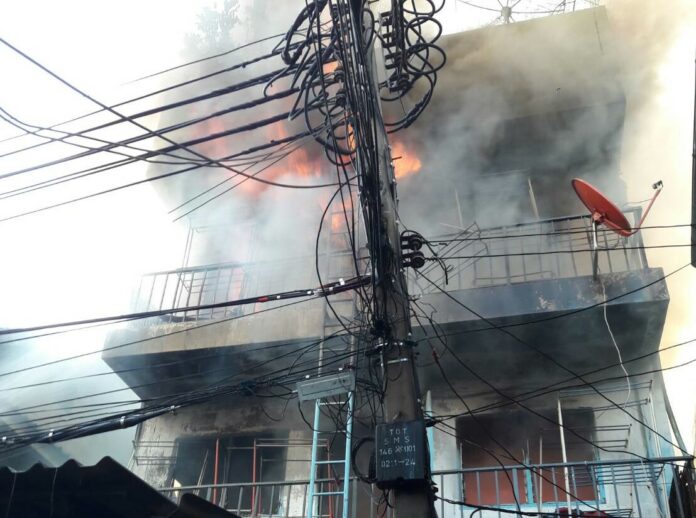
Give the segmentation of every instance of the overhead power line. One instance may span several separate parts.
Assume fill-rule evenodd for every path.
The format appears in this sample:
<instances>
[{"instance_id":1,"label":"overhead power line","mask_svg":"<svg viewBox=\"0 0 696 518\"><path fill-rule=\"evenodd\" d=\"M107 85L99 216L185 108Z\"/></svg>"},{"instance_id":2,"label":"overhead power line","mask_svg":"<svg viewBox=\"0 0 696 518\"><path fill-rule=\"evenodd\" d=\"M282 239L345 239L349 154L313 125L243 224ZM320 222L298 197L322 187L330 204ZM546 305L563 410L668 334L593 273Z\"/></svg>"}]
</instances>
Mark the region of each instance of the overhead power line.
<instances>
[{"instance_id":1,"label":"overhead power line","mask_svg":"<svg viewBox=\"0 0 696 518\"><path fill-rule=\"evenodd\" d=\"M250 304L264 303L303 297L323 297L355 289L370 283L370 277L366 276L328 283L316 288L305 289L280 292L230 301L177 308L125 314L114 316L109 316L21 328L1 329L0 336L4 335L29 332L59 327L76 326L111 321L121 322L202 310L210 310Z\"/></svg>"},{"instance_id":2,"label":"overhead power line","mask_svg":"<svg viewBox=\"0 0 696 518\"><path fill-rule=\"evenodd\" d=\"M200 158L208 162L215 164L232 172L244 176L251 176L245 173L242 173L223 163L218 160L212 159L199 152L175 142L158 131L150 129L126 115L124 115L95 99L71 84L8 42L4 39L0 38L0 42L69 88L89 100L123 120L126 120L152 136L158 137L171 144L172 150L177 149L183 149ZM263 183L273 183L256 178L256 181L263 181ZM12 218L6 218L2 221ZM223 135L217 134L218 137Z\"/></svg>"},{"instance_id":3,"label":"overhead power line","mask_svg":"<svg viewBox=\"0 0 696 518\"><path fill-rule=\"evenodd\" d=\"M94 392L74 397L61 399L56 401L40 403L0 413L0 417L5 417L21 415L32 413L53 412L57 409L45 408L67 403L100 397L116 393L140 389L184 380L217 373L226 373L223 377L206 385L216 385L222 382L238 376L240 374L231 374L228 366L223 367L215 366L215 368L201 372L192 372L168 378L159 378L153 381L100 392ZM257 367L263 366L314 347L341 334L342 332L332 334L326 337L298 347L292 350L274 356L268 360L256 362ZM298 344L290 342L291 343L274 344L258 349L259 351L279 349ZM167 397L176 396L187 393L176 392L176 393L152 399L146 398L140 400L144 402L150 402ZM251 372L250 368L245 368L242 373ZM68 410L73 407L68 407L62 410Z\"/></svg>"},{"instance_id":4,"label":"overhead power line","mask_svg":"<svg viewBox=\"0 0 696 518\"><path fill-rule=\"evenodd\" d=\"M259 362L235 374L214 382L203 388L177 394L164 396L151 401L160 402L155 405L132 411L113 415L105 420L101 419L96 422L81 423L72 427L47 431L34 432L25 437L4 437L3 443L11 449L27 444L46 442L52 442L101 433L110 430L128 427L170 411L176 409L207 401L215 397L232 393L246 393L267 386L274 385L283 386L283 376L272 378L274 374L288 371L288 375L295 369L295 363L289 366L251 380L246 380L236 385L220 385L222 381L229 381L240 376L254 371L259 367L296 353L299 351L289 351L270 360ZM325 339L300 347L304 351L314 347ZM305 371L295 373L296 377L304 378ZM311 364L317 360L309 360ZM342 357L336 361L343 361ZM7 449L0 452L7 453ZM348 354L357 354L353 352Z\"/></svg>"},{"instance_id":5,"label":"overhead power line","mask_svg":"<svg viewBox=\"0 0 696 518\"><path fill-rule=\"evenodd\" d=\"M312 298L305 298L277 306L273 306L243 314L190 326L153 336L109 346L86 352L42 363L16 369L9 371L1 372L0 377L10 376L23 373L40 368L55 365L97 354L101 354L107 351L111 351L183 333L189 333L196 330L226 323L251 316L278 310L312 300ZM1 343L0 344L11 342L15 340L9 340Z\"/></svg>"},{"instance_id":6,"label":"overhead power line","mask_svg":"<svg viewBox=\"0 0 696 518\"><path fill-rule=\"evenodd\" d=\"M517 342L535 352L548 360L561 369L570 374L592 390L611 405L626 414L631 419L676 448L681 451L680 447L672 442L672 441L643 421L637 418L620 405L615 402L584 377L565 365L552 356L501 326L497 325L450 294L428 278L420 274L418 274L442 293L458 305L470 312L493 328L508 336ZM509 397L501 392L502 397ZM605 300L601 303L605 304L609 301ZM687 268L688 264L679 269ZM683 453L688 455L688 451Z\"/></svg>"},{"instance_id":7,"label":"overhead power line","mask_svg":"<svg viewBox=\"0 0 696 518\"><path fill-rule=\"evenodd\" d=\"M629 250L663 249L670 248L675 248L692 247L696 245L690 244L645 245L643 246L624 246L608 249L583 249L561 250L554 250L534 252L516 252L496 254L484 253L486 254L462 255L454 255L452 256L444 255L425 259L429 261L443 261L461 259L501 258L502 257L531 256L563 254L571 254L589 252L605 252Z\"/></svg>"},{"instance_id":8,"label":"overhead power line","mask_svg":"<svg viewBox=\"0 0 696 518\"><path fill-rule=\"evenodd\" d=\"M217 75L243 68L268 58L276 56L278 52L271 52L244 62L228 67L191 79L172 85L111 105L110 108L114 109L178 88L192 84L196 82L211 78ZM0 143L12 140L29 135L37 135L38 131L62 131L55 129L60 127L98 114L108 110L105 108L99 109L73 118L36 131L28 131L24 134L15 136L0 140ZM12 154L29 150L46 144L41 143L22 148L0 155L2 157ZM83 134L99 129L102 126L92 127L82 130L74 135L84 136ZM210 58L204 58L198 61L203 61Z\"/></svg>"},{"instance_id":9,"label":"overhead power line","mask_svg":"<svg viewBox=\"0 0 696 518\"><path fill-rule=\"evenodd\" d=\"M497 394L507 400L533 415L543 420L548 422L554 426L562 428L580 440L592 446L598 450L614 453L618 450L608 448L596 443L569 426L549 417L543 413L525 404L519 399L512 396L504 392L461 359L459 355L454 351L442 337L437 330L439 326L435 322L433 326L436 337L458 364L478 380L487 386ZM645 457L637 453L626 450L620 450L620 452L646 461L650 460ZM651 427L642 421L636 419L637 422L652 431ZM610 401L603 393L599 392L599 395ZM583 381L584 385L590 386L589 382ZM424 313L425 317L431 321L433 320ZM615 405L620 409L626 411L621 406Z\"/></svg>"},{"instance_id":10,"label":"overhead power line","mask_svg":"<svg viewBox=\"0 0 696 518\"><path fill-rule=\"evenodd\" d=\"M236 47L232 49L208 56L158 71L129 81L124 84L130 84L154 77L189 66L228 55L246 48L271 40L280 38L286 34L284 33L279 33L259 39L253 41Z\"/></svg>"},{"instance_id":11,"label":"overhead power line","mask_svg":"<svg viewBox=\"0 0 696 518\"><path fill-rule=\"evenodd\" d=\"M520 393L513 396L516 400L525 401L570 388L583 387L583 384L569 385L569 383L575 381L576 378L571 377L538 388ZM631 374L629 372L629 377L638 377L681 368L693 364L696 360L695 358L681 363ZM624 361L624 364L636 362L647 358L654 355L658 355L662 352L694 343L696 339L686 341L632 358ZM488 404L472 409L472 413L480 413L488 411L515 403L507 400ZM620 366L618 362L598 368L583 372L582 376L588 376ZM604 378L594 379L592 383L598 383L623 379L626 376L613 376ZM441 416L445 419L452 419L466 414L460 413L456 414Z\"/></svg>"},{"instance_id":12,"label":"overhead power line","mask_svg":"<svg viewBox=\"0 0 696 518\"><path fill-rule=\"evenodd\" d=\"M616 301L641 291L662 282L690 266L687 264L657 278L647 283L602 301L575 309L566 311L548 316L535 319L494 326L490 325L483 327L461 331L449 332L447 336L459 335L473 333L493 329L502 329L532 325L568 317L585 312L610 302ZM438 291L443 290L438 285Z\"/></svg>"},{"instance_id":13,"label":"overhead power line","mask_svg":"<svg viewBox=\"0 0 696 518\"><path fill-rule=\"evenodd\" d=\"M506 227L507 233L503 235L495 235L496 229L488 229L484 228L476 231L468 231L469 234L477 234L473 237L453 237L445 236L428 238L427 241L432 245L437 245L441 243L479 241L492 240L515 239L526 237L549 237L572 235L578 234L583 235L588 235L592 233L591 229L572 229L533 233L521 233L517 234L509 231L511 228L534 225L534 223L523 223ZM651 226L647 225L640 226L640 230L655 229L664 229L690 227L693 225L688 224L654 225ZM614 231L607 228L598 228L598 233L614 235ZM589 219L589 217L584 215L580 215L576 218L584 217ZM454 235L461 235L460 232ZM493 235L485 235L491 233Z\"/></svg>"}]
</instances>

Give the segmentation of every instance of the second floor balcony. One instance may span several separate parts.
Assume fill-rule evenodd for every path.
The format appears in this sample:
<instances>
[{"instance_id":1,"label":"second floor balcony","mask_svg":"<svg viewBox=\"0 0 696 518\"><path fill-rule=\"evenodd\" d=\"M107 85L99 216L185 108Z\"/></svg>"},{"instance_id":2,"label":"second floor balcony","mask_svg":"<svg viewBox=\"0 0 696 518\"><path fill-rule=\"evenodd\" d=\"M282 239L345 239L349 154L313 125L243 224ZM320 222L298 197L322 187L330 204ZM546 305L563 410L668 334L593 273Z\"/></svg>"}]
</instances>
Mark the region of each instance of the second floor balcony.
<instances>
[{"instance_id":1,"label":"second floor balcony","mask_svg":"<svg viewBox=\"0 0 696 518\"><path fill-rule=\"evenodd\" d=\"M429 239L449 272L447 285L441 265L433 260L416 273L410 272L410 291L418 318L412 321L417 336L426 336L436 323L451 337L452 345L464 354L498 364L499 355L505 355L511 380L524 376L522 364L542 370L549 366L495 327L511 327L517 336L580 367L592 368L593 358L607 354L609 325L621 348L630 355L657 349L669 300L662 270L648 266L640 233L625 239L605 230L599 232L599 278L593 279L591 222L589 216L575 216L491 229L472 228ZM251 360L255 349L272 343L305 344L322 338L333 315L319 298L282 308L288 301L275 301L237 306L191 310L131 322L108 337L107 346L134 343L105 354L105 359L113 366L125 370L149 356L147 363L159 364L179 360L182 355L234 347L240 351L248 349ZM134 295L134 311L152 311L193 307L318 286L313 256L254 263L223 263L184 268L145 275ZM324 283L334 278L327 272L351 272L351 255L320 257ZM332 297L332 305L348 323L353 313L353 301L349 292ZM149 373L153 380L165 375L166 368ZM638 211L629 212L629 221L638 221Z\"/></svg>"}]
</instances>

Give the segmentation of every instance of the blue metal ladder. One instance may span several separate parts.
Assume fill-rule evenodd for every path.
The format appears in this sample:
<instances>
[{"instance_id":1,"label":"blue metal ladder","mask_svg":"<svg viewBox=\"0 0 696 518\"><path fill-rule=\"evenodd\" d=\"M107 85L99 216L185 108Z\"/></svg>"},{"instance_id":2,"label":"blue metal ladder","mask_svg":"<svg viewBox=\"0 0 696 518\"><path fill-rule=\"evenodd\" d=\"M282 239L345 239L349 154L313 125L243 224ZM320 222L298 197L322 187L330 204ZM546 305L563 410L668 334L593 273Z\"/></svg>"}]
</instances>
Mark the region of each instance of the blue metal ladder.
<instances>
[{"instance_id":1,"label":"blue metal ladder","mask_svg":"<svg viewBox=\"0 0 696 518\"><path fill-rule=\"evenodd\" d=\"M342 511L339 518L348 518L348 503L350 487L350 461L353 417L354 395L352 391L348 393L345 437L345 453L343 459L337 459L317 460L320 439L320 435L335 434L335 431L320 431L322 405L335 404L321 399L315 399L315 408L311 457L310 476L307 504L307 518L320 518L322 514L322 498L331 496L342 497ZM317 471L319 467L325 465L330 466L343 464L343 477L342 486L337 490L324 490L324 482L319 482L319 490L315 487L317 483Z\"/></svg>"}]
</instances>

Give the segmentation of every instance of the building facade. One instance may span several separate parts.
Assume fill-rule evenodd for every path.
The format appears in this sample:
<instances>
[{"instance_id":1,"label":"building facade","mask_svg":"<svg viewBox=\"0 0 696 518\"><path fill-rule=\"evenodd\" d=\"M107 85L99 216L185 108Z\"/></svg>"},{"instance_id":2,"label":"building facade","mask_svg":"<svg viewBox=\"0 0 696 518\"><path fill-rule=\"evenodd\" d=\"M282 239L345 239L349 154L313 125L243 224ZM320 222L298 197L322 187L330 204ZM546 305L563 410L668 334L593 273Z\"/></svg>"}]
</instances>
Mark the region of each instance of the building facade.
<instances>
[{"instance_id":1,"label":"building facade","mask_svg":"<svg viewBox=\"0 0 696 518\"><path fill-rule=\"evenodd\" d=\"M626 105L621 86L621 65L603 9L590 10L449 36L441 40L448 59L430 106L414 126L392 143L399 194L402 226L424 234L438 259L409 274L422 403L427 416L431 470L438 489L436 507L440 517L499 516L476 506L566 515L650 517L689 516L680 506L674 476L688 456L679 447L662 378L658 352L669 299L662 269L648 264L639 233L625 239L605 229L599 231L598 276L593 277L592 220L571 189L570 179L580 177L594 183L622 206L633 225L640 219L641 206L626 206L625 183L631 172L620 171L621 143ZM275 198L268 194L235 201L235 209L192 220L181 269L146 275L134 295L134 312L191 307L190 311L138 321L110 334L104 359L144 401L233 384L235 392L146 421L138 426L130 469L174 499L189 490L243 516L305 517L310 507L317 516L341 516L342 496L330 494L314 502L310 492L338 493L343 484L346 396L320 423L318 483L310 489L314 404L296 400L296 383L353 370L359 380L382 366L367 336L351 333L362 302L353 292L291 304L281 301L202 309L194 307L294 290L307 290L367 273L362 237L348 232L345 213L329 209L319 236L314 226L329 198L297 193ZM353 471L348 502L351 516L391 515L380 490L354 477L369 478L370 445L360 439L374 435L372 396L362 396L359 382L353 419ZM281 374L290 380L284 390L260 391L255 382ZM287 166L298 170L315 161L310 155ZM399 168L414 155L419 163L400 176ZM281 205L301 208L289 215L277 209Z\"/></svg>"}]
</instances>

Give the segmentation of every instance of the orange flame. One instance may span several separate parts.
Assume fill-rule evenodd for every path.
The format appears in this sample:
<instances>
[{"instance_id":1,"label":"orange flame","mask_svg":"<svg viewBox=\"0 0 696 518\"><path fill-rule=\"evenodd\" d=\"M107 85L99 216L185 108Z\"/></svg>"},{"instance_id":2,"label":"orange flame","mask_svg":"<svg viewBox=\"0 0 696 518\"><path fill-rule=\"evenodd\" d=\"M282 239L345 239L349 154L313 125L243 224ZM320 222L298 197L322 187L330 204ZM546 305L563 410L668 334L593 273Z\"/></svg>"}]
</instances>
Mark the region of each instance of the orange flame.
<instances>
[{"instance_id":1,"label":"orange flame","mask_svg":"<svg viewBox=\"0 0 696 518\"><path fill-rule=\"evenodd\" d=\"M345 223L345 218L346 216L342 213L335 213L331 215L331 229L334 233L339 232L344 229Z\"/></svg>"},{"instance_id":2,"label":"orange flame","mask_svg":"<svg viewBox=\"0 0 696 518\"><path fill-rule=\"evenodd\" d=\"M404 144L400 141L394 141L391 145L392 158L394 162L395 175L397 179L401 179L409 177L420 171L422 164L420 159L413 152L408 150Z\"/></svg>"},{"instance_id":3,"label":"orange flame","mask_svg":"<svg viewBox=\"0 0 696 518\"><path fill-rule=\"evenodd\" d=\"M261 165L250 169L248 173L253 174L261 168L268 167L258 174L262 179L273 181L286 176L286 183L303 183L302 181L294 182L290 177L306 179L321 177L323 168L325 168L319 156L314 156L304 147L299 147L276 163L272 163L278 156L272 157ZM239 189L249 196L259 196L268 189L269 185L250 180L239 185ZM267 128L265 132L269 140L280 140L288 137L288 132L284 122L277 122ZM276 147L275 150L282 154L289 152L291 148ZM262 156L271 150L258 154Z\"/></svg>"},{"instance_id":4,"label":"orange flame","mask_svg":"<svg viewBox=\"0 0 696 518\"><path fill-rule=\"evenodd\" d=\"M329 74L335 71L338 65L338 61L335 60L324 64L323 67L324 74Z\"/></svg>"},{"instance_id":5,"label":"orange flame","mask_svg":"<svg viewBox=\"0 0 696 518\"><path fill-rule=\"evenodd\" d=\"M299 147L292 152L287 158L271 168L272 176L278 176L282 174L289 174L307 178L310 177L317 177L321 176L322 164L318 157L310 157L307 149L303 147ZM284 123L280 122L270 126L271 138L277 140L288 137L288 133Z\"/></svg>"}]
</instances>

